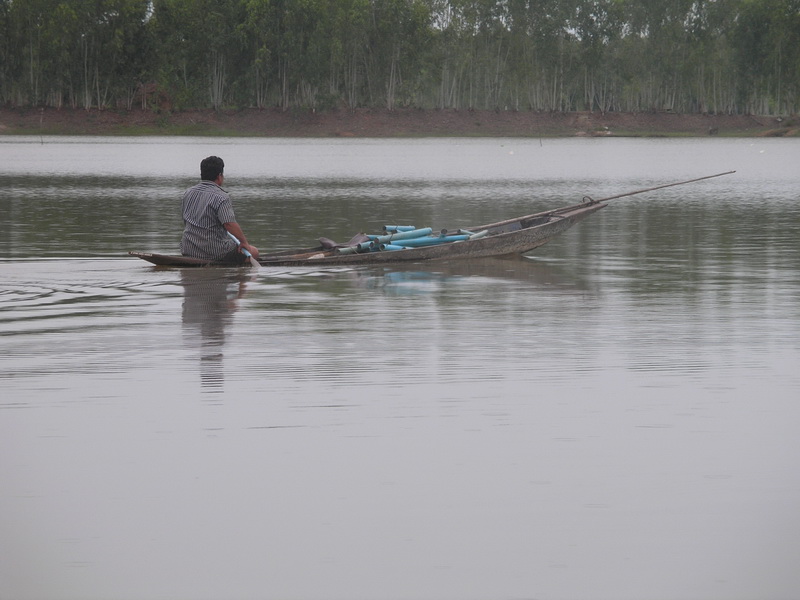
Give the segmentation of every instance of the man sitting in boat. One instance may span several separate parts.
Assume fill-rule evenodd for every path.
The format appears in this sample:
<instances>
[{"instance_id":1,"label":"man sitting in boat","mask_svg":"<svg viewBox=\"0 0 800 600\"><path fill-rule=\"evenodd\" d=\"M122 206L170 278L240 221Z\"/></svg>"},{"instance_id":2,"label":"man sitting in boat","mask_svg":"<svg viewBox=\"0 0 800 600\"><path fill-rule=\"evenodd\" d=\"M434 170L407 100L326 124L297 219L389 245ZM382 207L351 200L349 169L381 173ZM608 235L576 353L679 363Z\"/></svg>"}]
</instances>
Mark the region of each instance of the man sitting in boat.
<instances>
[{"instance_id":1,"label":"man sitting in boat","mask_svg":"<svg viewBox=\"0 0 800 600\"><path fill-rule=\"evenodd\" d=\"M243 264L249 259L241 250L246 250L256 258L260 255L258 249L250 244L236 220L230 196L221 188L224 178L224 161L216 156L209 156L200 162L201 182L186 191L182 201L182 214L185 226L180 245L181 255L215 261L236 264Z\"/></svg>"}]
</instances>

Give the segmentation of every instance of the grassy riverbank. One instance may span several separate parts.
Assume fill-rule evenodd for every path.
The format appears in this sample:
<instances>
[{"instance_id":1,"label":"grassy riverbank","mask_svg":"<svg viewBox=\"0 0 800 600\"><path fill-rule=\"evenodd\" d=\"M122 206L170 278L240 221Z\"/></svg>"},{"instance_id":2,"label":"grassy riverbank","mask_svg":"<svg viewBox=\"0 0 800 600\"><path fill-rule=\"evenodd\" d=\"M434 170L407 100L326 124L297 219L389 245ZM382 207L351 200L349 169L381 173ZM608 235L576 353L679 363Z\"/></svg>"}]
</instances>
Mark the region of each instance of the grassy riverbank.
<instances>
[{"instance_id":1,"label":"grassy riverbank","mask_svg":"<svg viewBox=\"0 0 800 600\"><path fill-rule=\"evenodd\" d=\"M307 111L289 111L248 109L227 111L197 110L175 112L134 110L130 111L35 108L16 109L2 108L0 112L0 134L13 135L191 135L293 137L593 137L722 136L735 137L800 136L800 118L783 118L742 115L684 115L665 112L655 113L549 113L512 111L428 110L404 109L391 111L370 109L342 110L319 113Z\"/></svg>"}]
</instances>

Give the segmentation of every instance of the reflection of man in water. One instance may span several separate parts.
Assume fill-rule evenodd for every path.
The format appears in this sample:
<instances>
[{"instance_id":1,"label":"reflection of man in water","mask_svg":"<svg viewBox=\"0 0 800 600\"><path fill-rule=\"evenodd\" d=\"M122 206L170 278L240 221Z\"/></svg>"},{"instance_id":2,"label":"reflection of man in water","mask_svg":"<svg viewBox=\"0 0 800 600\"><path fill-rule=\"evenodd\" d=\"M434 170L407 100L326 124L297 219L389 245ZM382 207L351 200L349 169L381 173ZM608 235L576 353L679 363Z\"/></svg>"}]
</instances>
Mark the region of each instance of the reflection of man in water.
<instances>
[{"instance_id":1,"label":"reflection of man in water","mask_svg":"<svg viewBox=\"0 0 800 600\"><path fill-rule=\"evenodd\" d=\"M236 219L230 197L221 187L224 180L224 161L214 155L201 160L201 182L185 191L182 203L182 215L185 226L180 246L181 253L186 256L235 264L242 264L248 260L228 233L237 238L242 247L258 259L259 251L255 246L250 245Z\"/></svg>"},{"instance_id":2,"label":"reflection of man in water","mask_svg":"<svg viewBox=\"0 0 800 600\"><path fill-rule=\"evenodd\" d=\"M200 350L200 372L202 386L213 391L221 391L224 382L223 349L225 338L225 329L230 324L238 299L244 295L246 279L240 276L226 275L223 270L193 269L181 271L181 282L184 287L184 299L182 313L182 318L186 342Z\"/></svg>"}]
</instances>

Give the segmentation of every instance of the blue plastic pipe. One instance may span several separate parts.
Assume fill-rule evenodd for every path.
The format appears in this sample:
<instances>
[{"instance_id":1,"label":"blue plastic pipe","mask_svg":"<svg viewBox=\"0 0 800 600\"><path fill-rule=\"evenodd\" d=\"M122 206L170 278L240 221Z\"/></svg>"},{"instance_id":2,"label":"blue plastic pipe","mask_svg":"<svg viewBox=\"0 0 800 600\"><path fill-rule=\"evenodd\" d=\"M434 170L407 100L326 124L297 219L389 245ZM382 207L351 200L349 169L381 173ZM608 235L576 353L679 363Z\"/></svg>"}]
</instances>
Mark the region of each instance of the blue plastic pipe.
<instances>
[{"instance_id":1,"label":"blue plastic pipe","mask_svg":"<svg viewBox=\"0 0 800 600\"><path fill-rule=\"evenodd\" d=\"M402 232L381 236L369 236L370 238L380 244L393 243L398 240L412 239L429 235L432 233L432 228L428 227L429 228L418 229L406 232Z\"/></svg>"},{"instance_id":2,"label":"blue plastic pipe","mask_svg":"<svg viewBox=\"0 0 800 600\"><path fill-rule=\"evenodd\" d=\"M452 236L430 237L424 237L412 239L400 240L392 242L395 245L406 247L417 247L434 245L467 240L471 236L465 235L450 235Z\"/></svg>"}]
</instances>

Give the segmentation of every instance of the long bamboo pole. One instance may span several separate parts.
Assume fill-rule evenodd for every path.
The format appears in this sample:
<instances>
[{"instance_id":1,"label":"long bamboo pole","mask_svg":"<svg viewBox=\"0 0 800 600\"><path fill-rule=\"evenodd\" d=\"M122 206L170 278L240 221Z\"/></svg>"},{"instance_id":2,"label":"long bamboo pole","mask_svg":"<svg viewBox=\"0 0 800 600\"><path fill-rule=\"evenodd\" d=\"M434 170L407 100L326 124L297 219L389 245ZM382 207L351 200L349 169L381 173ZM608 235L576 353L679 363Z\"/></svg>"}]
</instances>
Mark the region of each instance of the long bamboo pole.
<instances>
[{"instance_id":1,"label":"long bamboo pole","mask_svg":"<svg viewBox=\"0 0 800 600\"><path fill-rule=\"evenodd\" d=\"M612 196L597 200L595 200L587 196L584 199L592 203L606 202L611 200L634 195L670 187L696 182L735 173L736 170L716 174L679 182L666 184L654 187L633 191Z\"/></svg>"}]
</instances>

